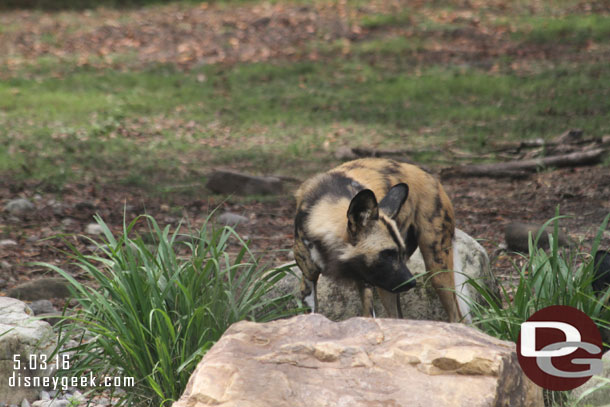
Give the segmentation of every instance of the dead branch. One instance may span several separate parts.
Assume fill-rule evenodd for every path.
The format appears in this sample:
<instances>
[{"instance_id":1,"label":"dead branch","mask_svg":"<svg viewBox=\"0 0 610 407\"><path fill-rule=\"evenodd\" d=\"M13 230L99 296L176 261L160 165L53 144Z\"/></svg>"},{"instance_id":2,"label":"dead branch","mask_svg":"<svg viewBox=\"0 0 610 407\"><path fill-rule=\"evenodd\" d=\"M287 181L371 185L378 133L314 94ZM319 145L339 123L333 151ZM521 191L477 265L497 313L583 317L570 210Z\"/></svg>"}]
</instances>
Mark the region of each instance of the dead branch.
<instances>
[{"instance_id":1,"label":"dead branch","mask_svg":"<svg viewBox=\"0 0 610 407\"><path fill-rule=\"evenodd\" d=\"M455 166L447 168L441 171L441 177L445 178L456 177L500 177L521 178L540 169L550 167L568 167L590 165L596 164L600 162L603 155L607 150L602 148L577 152L567 154L533 159L513 161L501 163Z\"/></svg>"}]
</instances>

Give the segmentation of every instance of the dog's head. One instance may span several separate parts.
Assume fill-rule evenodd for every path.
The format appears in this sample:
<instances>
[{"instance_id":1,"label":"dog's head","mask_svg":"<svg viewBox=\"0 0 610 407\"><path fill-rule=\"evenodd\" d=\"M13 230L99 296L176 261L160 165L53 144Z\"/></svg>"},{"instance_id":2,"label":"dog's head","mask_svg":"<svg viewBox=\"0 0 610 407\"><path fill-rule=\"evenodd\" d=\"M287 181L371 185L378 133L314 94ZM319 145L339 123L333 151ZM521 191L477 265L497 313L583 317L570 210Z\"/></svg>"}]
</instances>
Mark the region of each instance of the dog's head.
<instances>
[{"instance_id":1,"label":"dog's head","mask_svg":"<svg viewBox=\"0 0 610 407\"><path fill-rule=\"evenodd\" d=\"M410 281L413 276L406 265L407 253L404 240L396 223L396 219L408 196L409 189L406 184L401 183L392 187L383 199L378 203L374 193L368 189L361 190L351 200L347 214L347 234L349 243L339 258L343 267L351 273L355 273L366 282L392 292L402 292L414 287L416 282Z\"/></svg>"}]
</instances>

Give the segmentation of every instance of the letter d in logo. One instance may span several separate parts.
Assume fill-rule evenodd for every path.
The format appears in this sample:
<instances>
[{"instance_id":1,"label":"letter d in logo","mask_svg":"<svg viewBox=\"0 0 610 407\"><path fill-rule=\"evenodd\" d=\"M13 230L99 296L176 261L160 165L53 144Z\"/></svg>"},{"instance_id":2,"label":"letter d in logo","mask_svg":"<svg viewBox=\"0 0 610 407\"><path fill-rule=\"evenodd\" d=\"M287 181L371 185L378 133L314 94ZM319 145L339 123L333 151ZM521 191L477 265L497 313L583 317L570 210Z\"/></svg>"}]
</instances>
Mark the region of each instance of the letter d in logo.
<instances>
[{"instance_id":1,"label":"letter d in logo","mask_svg":"<svg viewBox=\"0 0 610 407\"><path fill-rule=\"evenodd\" d=\"M580 342L581 338L579 331L573 326L564 322L546 321L528 321L521 324L521 345L520 350L522 355L526 357L558 357L568 355L575 351L578 347L566 347L555 350L542 350L536 351L536 328L549 328L561 330L565 335L565 342Z\"/></svg>"}]
</instances>

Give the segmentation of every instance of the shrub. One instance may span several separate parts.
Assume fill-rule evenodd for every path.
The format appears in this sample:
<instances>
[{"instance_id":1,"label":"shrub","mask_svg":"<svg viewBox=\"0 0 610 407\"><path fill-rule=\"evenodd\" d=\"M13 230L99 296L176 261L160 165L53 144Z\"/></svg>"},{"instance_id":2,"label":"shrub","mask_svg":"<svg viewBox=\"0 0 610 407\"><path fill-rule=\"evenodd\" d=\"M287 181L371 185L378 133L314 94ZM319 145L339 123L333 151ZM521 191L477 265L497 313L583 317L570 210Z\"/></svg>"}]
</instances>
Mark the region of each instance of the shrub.
<instances>
[{"instance_id":1,"label":"shrub","mask_svg":"<svg viewBox=\"0 0 610 407\"><path fill-rule=\"evenodd\" d=\"M143 404L158 406L168 405L181 395L194 368L203 355L231 324L240 320L267 321L291 315L299 311L288 306L291 296L272 297L269 292L289 269L267 270L260 265L243 240L230 227L210 228L209 217L198 234L181 243L177 240L179 228L171 234L168 226L162 230L151 216L141 216L123 228L122 236L115 237L100 217L95 218L103 230L103 243L91 241L97 249L94 255L86 255L71 247L74 264L92 280L92 284L82 284L69 273L53 265L45 264L67 279L79 310L69 317L64 311L64 320L59 329L60 345L79 334L80 340L70 360L70 368L57 373L69 377L78 377L90 374L97 377L133 377L136 385L117 394L122 405ZM140 237L133 239L129 237L139 219L146 219L155 244L150 246ZM230 245L239 249L232 256L228 251ZM187 252L181 256L180 248Z\"/></svg>"},{"instance_id":2,"label":"shrub","mask_svg":"<svg viewBox=\"0 0 610 407\"><path fill-rule=\"evenodd\" d=\"M575 307L590 316L602 333L602 337L607 341L610 330L610 307L606 305L610 296L610 288L600 295L594 292L592 285L595 276L594 261L601 239L610 219L610 213L604 220L600 226L589 253L583 252L574 247L561 250L558 246L559 220L565 217L557 215L545 223L534 238L530 233L528 254L520 254L524 260L522 266L513 265L519 277L516 284L504 283L500 285L500 298L496 297L489 289L472 279L467 281L487 300L487 305L478 304L466 298L471 307L474 324L483 331L498 338L515 342L517 341L521 323L525 322L536 311L551 305L565 305ZM566 393L557 392L545 392L545 405L564 405L567 399ZM548 251L538 247L538 241L550 223L554 224L553 233L549 235L549 247Z\"/></svg>"}]
</instances>

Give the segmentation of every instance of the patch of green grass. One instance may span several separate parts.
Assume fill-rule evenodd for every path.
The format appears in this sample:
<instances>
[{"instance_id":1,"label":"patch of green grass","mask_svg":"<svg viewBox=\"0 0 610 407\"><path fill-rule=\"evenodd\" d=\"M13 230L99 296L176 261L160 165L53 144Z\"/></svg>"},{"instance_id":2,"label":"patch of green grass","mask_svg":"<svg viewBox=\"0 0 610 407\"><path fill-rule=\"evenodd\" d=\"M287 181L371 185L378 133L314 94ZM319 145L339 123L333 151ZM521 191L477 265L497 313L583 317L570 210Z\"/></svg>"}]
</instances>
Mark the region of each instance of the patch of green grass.
<instances>
[{"instance_id":1,"label":"patch of green grass","mask_svg":"<svg viewBox=\"0 0 610 407\"><path fill-rule=\"evenodd\" d=\"M363 28L374 29L385 27L402 26L408 26L411 22L411 12L408 10L404 10L399 12L391 14L372 14L361 17L360 24Z\"/></svg>"},{"instance_id":2,"label":"patch of green grass","mask_svg":"<svg viewBox=\"0 0 610 407\"><path fill-rule=\"evenodd\" d=\"M212 66L190 72L181 72L164 65L135 73L73 67L59 78L55 78L51 66L48 73L39 72L35 78L11 78L0 83L0 145L1 169L18 177L32 178L58 185L66 179L96 176L130 184L158 185L200 181L206 164L248 167L262 172L294 175L301 166L316 167L305 163L328 162L332 151L340 145L369 145L387 148L405 148L405 139L412 148L437 147L450 140L459 140L462 148L478 153L497 140L553 137L569 128L581 128L590 136L602 136L610 131L607 114L610 109L610 90L602 84L610 83L610 69L604 64L569 64L537 69L537 73L522 78L509 71L494 74L475 69L435 66L412 66L408 54L401 48L410 46L406 39L384 42L392 59L369 59L365 53L348 58L319 62L242 64L231 67ZM419 159L436 161L435 156L422 155ZM360 44L362 51L371 44Z\"/></svg>"},{"instance_id":3,"label":"patch of green grass","mask_svg":"<svg viewBox=\"0 0 610 407\"><path fill-rule=\"evenodd\" d=\"M580 46L584 45L589 41L609 43L610 39L610 16L604 15L590 14L592 15L570 15L562 17L531 17L523 19L520 24L520 29L513 35L518 39L527 42L539 44L567 44Z\"/></svg>"}]
</instances>

